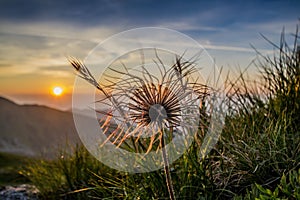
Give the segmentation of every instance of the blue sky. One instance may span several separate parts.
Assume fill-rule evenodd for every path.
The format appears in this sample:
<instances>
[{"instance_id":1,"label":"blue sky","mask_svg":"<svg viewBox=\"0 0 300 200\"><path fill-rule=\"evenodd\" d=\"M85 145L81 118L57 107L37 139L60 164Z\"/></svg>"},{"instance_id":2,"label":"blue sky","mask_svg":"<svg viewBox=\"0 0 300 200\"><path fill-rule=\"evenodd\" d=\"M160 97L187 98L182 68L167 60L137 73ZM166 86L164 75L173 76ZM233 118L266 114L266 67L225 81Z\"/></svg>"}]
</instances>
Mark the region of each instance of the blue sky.
<instances>
[{"instance_id":1,"label":"blue sky","mask_svg":"<svg viewBox=\"0 0 300 200\"><path fill-rule=\"evenodd\" d=\"M44 0L46 1L32 0L23 1L13 0L1 0L0 5L0 95L17 94L43 93L45 89L56 83L64 85L71 90L75 75L66 62L66 56L71 55L76 56L82 59L99 43L112 35L129 29L149 26L170 28L183 33L194 39L205 47L210 55L215 58L218 65L234 69L238 66L242 68L248 65L256 55L250 44L265 53L270 53L272 47L260 36L260 32L276 43L279 41L281 31L284 26L287 36L295 32L300 16L300 1L293 0L281 1L186 1L123 0L60 1Z\"/></svg>"}]
</instances>

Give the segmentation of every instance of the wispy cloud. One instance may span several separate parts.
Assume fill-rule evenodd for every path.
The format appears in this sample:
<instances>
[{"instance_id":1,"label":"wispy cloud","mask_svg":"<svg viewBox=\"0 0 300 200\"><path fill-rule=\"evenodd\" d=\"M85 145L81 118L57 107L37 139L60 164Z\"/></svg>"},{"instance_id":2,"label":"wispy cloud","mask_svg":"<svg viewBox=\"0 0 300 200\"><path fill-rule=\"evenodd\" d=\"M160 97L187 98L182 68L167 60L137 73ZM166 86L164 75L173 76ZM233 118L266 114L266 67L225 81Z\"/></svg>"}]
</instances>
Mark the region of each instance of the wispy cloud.
<instances>
[{"instance_id":1,"label":"wispy cloud","mask_svg":"<svg viewBox=\"0 0 300 200\"><path fill-rule=\"evenodd\" d=\"M101 41L119 30L117 27L112 27L98 26L86 28L85 27L70 25L63 22L46 22L48 23L40 22L28 22L24 23L4 21L0 21L0 34L10 34L22 36L33 36L46 38L61 39L74 40L78 40L97 43Z\"/></svg>"},{"instance_id":2,"label":"wispy cloud","mask_svg":"<svg viewBox=\"0 0 300 200\"><path fill-rule=\"evenodd\" d=\"M237 47L232 46L228 46L214 45L204 44L203 47L207 49L220 50L226 51L241 52L253 52L253 49L249 48Z\"/></svg>"}]
</instances>

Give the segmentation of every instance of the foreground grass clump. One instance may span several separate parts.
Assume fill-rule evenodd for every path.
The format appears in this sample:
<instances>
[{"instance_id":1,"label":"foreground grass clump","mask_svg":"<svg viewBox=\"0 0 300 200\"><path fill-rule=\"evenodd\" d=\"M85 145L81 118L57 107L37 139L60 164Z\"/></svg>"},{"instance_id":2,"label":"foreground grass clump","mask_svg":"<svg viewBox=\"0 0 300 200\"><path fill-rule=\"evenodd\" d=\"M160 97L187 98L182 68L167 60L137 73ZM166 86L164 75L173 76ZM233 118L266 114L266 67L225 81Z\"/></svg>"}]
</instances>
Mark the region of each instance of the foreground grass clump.
<instances>
[{"instance_id":1,"label":"foreground grass clump","mask_svg":"<svg viewBox=\"0 0 300 200\"><path fill-rule=\"evenodd\" d=\"M271 190L266 187L258 184L252 185L251 189L247 189L247 191L245 195L235 196L234 198L235 200L244 199L248 200L255 199L300 199L300 168L297 172L297 170L293 170L288 173L283 175L280 180L280 183L274 188L276 189Z\"/></svg>"},{"instance_id":2,"label":"foreground grass clump","mask_svg":"<svg viewBox=\"0 0 300 200\"><path fill-rule=\"evenodd\" d=\"M165 183L164 171L160 170L148 173L136 174L131 174L118 172L103 165L90 155L84 147L76 147L74 155L66 154L62 154L59 159L50 161L39 160L29 166L22 172L40 191L40 197L43 199L83 199L103 198L114 199L159 199L169 197L168 189ZM216 198L220 192L217 191L212 179L211 174L212 167L209 159L201 160L197 158L197 149L199 148L195 142L186 154L172 165L172 175L175 182L174 186L179 196L186 199L190 199L196 196L200 196L208 198Z\"/></svg>"},{"instance_id":3,"label":"foreground grass clump","mask_svg":"<svg viewBox=\"0 0 300 200\"><path fill-rule=\"evenodd\" d=\"M229 106L232 114L228 116L219 146L223 163L218 170L220 170L216 175L220 183L227 189L235 193L242 193L250 189L251 185L260 184L266 189L270 189L275 191L282 177L286 174L299 169L300 165L300 128L299 124L300 102L300 53L298 43L298 32L296 32L294 47L290 48L285 41L283 32L279 46L273 45L277 50L274 57L270 57L261 55L257 65L261 73L262 81L257 83L254 88L247 80L246 82L243 73L237 82L232 83L232 91L228 95Z\"/></svg>"},{"instance_id":4,"label":"foreground grass clump","mask_svg":"<svg viewBox=\"0 0 300 200\"><path fill-rule=\"evenodd\" d=\"M204 159L200 159L199 152L203 130L199 130L197 138L183 156L170 166L170 170L177 199L300 199L300 127L299 123L300 103L300 53L298 45L298 32L296 32L294 47L290 47L286 44L283 33L279 47L273 44L278 53L271 57L261 56L257 63L262 80L254 85L246 80L245 74L241 74L238 80L228 81L230 88L227 94L228 112L221 137L215 149ZM38 161L26 169L23 173L40 189L42 197L57 199L145 199L169 199L168 189L165 183L165 175L163 170L140 174L131 174L118 172L103 165L97 161L82 147L78 147L73 155L65 154L55 161Z\"/></svg>"},{"instance_id":5,"label":"foreground grass clump","mask_svg":"<svg viewBox=\"0 0 300 200\"><path fill-rule=\"evenodd\" d=\"M76 147L73 154L65 152L61 152L58 159L54 160L37 160L31 164L25 169L21 173L26 176L39 189L41 198L50 199L78 199L87 198L93 192L90 189L93 175L91 172L99 174L107 174L105 166L104 166L95 159L82 147ZM112 172L109 170L108 174Z\"/></svg>"}]
</instances>

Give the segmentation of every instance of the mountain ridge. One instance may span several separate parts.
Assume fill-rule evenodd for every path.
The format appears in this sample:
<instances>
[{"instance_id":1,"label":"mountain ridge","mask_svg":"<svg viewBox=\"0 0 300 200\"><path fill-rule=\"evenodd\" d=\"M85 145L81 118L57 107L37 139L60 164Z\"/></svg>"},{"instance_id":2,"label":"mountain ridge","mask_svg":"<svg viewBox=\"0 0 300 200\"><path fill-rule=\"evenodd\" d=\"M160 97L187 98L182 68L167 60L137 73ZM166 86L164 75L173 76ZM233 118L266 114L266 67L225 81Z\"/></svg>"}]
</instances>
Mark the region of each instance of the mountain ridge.
<instances>
[{"instance_id":1,"label":"mountain ridge","mask_svg":"<svg viewBox=\"0 0 300 200\"><path fill-rule=\"evenodd\" d=\"M45 106L31 104L29 105L19 105L8 99L0 96L0 152L14 153L29 156L38 156L42 155L50 158L55 156L58 152L58 148L70 148L75 145L81 143L77 134L72 114L71 112L63 111Z\"/></svg>"}]
</instances>

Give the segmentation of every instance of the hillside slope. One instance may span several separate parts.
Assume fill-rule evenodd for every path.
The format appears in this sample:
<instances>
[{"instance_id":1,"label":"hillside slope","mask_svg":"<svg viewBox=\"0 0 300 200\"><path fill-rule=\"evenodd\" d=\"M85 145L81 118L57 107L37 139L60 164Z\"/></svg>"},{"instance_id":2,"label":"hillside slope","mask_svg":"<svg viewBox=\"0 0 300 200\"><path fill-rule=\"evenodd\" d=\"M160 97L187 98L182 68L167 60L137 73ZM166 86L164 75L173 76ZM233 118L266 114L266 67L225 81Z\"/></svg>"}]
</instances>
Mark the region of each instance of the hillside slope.
<instances>
[{"instance_id":1,"label":"hillside slope","mask_svg":"<svg viewBox=\"0 0 300 200\"><path fill-rule=\"evenodd\" d=\"M43 154L43 156L52 157L56 154L58 148L64 148L67 142L72 145L80 142L78 135L77 135L73 120L72 113L52 109L48 107L35 105L18 105L4 98L0 97L0 152L4 152L13 153L31 156L37 156Z\"/></svg>"}]
</instances>

